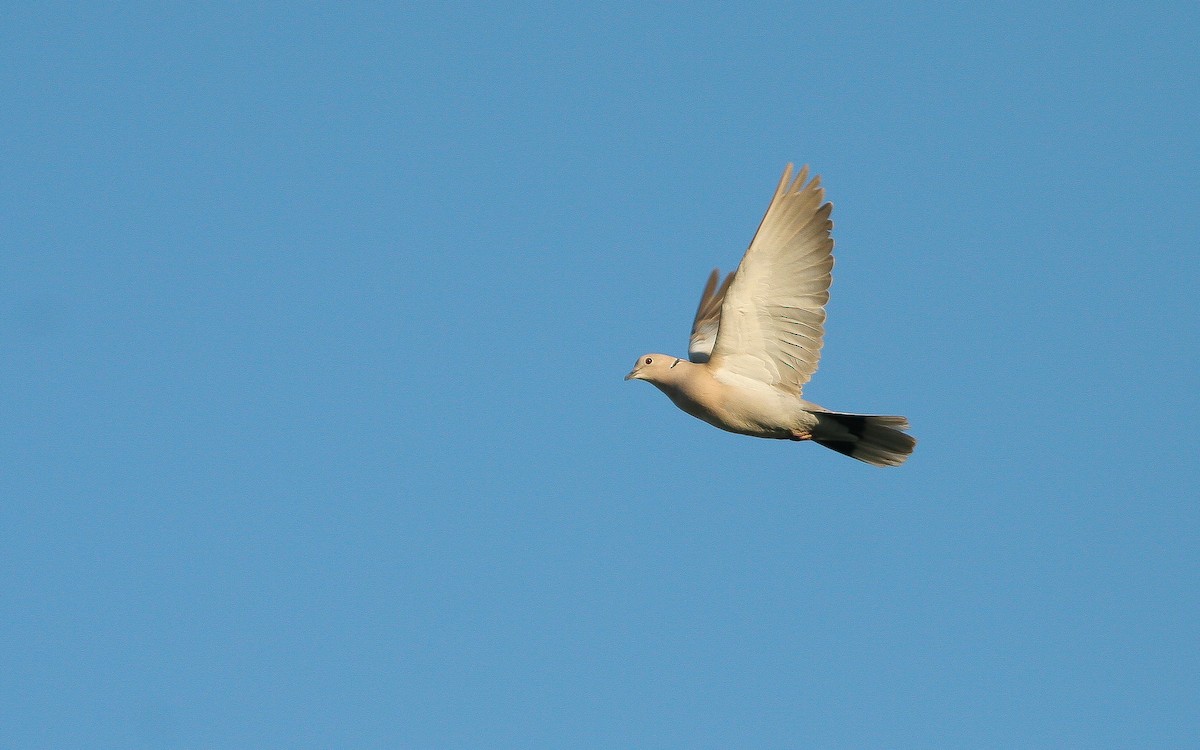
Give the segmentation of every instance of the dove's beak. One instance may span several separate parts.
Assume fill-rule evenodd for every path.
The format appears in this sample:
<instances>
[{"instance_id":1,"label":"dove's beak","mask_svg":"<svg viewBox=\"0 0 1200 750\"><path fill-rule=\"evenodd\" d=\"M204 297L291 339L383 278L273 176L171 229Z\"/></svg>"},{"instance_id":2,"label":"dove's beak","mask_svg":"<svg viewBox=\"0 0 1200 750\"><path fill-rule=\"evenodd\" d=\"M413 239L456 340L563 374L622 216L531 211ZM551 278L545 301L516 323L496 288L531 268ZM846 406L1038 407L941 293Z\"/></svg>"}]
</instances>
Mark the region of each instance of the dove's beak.
<instances>
[{"instance_id":1,"label":"dove's beak","mask_svg":"<svg viewBox=\"0 0 1200 750\"><path fill-rule=\"evenodd\" d=\"M627 381L631 379L635 379L635 377L638 371L635 369L625 376L623 380Z\"/></svg>"}]
</instances>

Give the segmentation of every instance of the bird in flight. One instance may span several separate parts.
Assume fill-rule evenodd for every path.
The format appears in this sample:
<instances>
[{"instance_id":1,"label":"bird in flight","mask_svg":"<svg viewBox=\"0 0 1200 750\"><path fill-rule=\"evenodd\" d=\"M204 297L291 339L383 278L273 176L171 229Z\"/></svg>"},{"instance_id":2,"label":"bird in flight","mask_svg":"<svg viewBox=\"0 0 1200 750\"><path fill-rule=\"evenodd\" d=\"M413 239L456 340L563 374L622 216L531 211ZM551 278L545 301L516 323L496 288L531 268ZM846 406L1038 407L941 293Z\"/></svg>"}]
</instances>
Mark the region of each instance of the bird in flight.
<instances>
[{"instance_id":1,"label":"bird in flight","mask_svg":"<svg viewBox=\"0 0 1200 750\"><path fill-rule=\"evenodd\" d=\"M755 437L813 442L875 466L901 465L913 451L917 440L903 431L909 429L907 417L837 413L802 399L802 388L818 367L833 260L831 204L824 201L819 175L809 181L806 166L793 179L793 165L788 164L764 217L739 266L721 282L719 268L710 274L694 320L687 360L658 353L642 355L625 379L644 380L658 387L684 412L724 430Z\"/></svg>"}]
</instances>

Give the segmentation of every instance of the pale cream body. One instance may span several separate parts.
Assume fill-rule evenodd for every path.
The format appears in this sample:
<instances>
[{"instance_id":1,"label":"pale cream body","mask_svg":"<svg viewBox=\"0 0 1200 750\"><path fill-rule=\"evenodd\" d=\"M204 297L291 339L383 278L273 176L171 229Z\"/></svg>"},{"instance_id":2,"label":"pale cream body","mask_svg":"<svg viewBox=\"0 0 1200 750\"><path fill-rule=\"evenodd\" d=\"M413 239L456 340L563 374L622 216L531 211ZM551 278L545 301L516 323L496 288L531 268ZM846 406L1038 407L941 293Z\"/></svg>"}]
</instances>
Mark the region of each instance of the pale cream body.
<instances>
[{"instance_id":1,"label":"pale cream body","mask_svg":"<svg viewBox=\"0 0 1200 750\"><path fill-rule=\"evenodd\" d=\"M664 355L648 355L654 361L651 366L644 365L644 357L628 377L648 381L660 389L683 411L714 426L731 432L764 438L787 439L807 439L818 421L813 412L823 409L794 395L757 380L711 367L710 363L698 364Z\"/></svg>"}]
</instances>

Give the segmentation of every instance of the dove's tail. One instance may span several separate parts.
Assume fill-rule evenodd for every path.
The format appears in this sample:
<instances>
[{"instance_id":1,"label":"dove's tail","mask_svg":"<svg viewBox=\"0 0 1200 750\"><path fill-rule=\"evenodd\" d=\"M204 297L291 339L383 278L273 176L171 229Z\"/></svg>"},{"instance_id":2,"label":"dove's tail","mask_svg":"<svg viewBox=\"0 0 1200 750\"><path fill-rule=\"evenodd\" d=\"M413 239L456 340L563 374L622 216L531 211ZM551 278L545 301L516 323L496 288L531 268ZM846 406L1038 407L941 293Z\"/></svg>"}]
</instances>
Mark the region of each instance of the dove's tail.
<instances>
[{"instance_id":1,"label":"dove's tail","mask_svg":"<svg viewBox=\"0 0 1200 750\"><path fill-rule=\"evenodd\" d=\"M896 466L905 462L914 449L917 440L902 431L910 428L907 418L900 416L883 416L850 414L831 412L815 412L819 422L812 432L814 442L848 456L876 466Z\"/></svg>"}]
</instances>

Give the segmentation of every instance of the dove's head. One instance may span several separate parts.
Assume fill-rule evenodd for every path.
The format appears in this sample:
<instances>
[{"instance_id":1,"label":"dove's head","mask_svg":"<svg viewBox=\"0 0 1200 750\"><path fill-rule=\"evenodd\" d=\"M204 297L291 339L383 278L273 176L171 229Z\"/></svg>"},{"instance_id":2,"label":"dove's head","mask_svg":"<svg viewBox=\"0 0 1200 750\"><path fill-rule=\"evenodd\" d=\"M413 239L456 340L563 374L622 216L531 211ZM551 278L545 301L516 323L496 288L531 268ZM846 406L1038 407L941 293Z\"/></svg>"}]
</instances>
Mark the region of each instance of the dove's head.
<instances>
[{"instance_id":1,"label":"dove's head","mask_svg":"<svg viewBox=\"0 0 1200 750\"><path fill-rule=\"evenodd\" d=\"M673 372L673 367L687 361L670 355L651 353L639 357L634 367L624 380L643 380L653 383L668 383L673 381L678 373L682 373L682 368Z\"/></svg>"}]
</instances>

